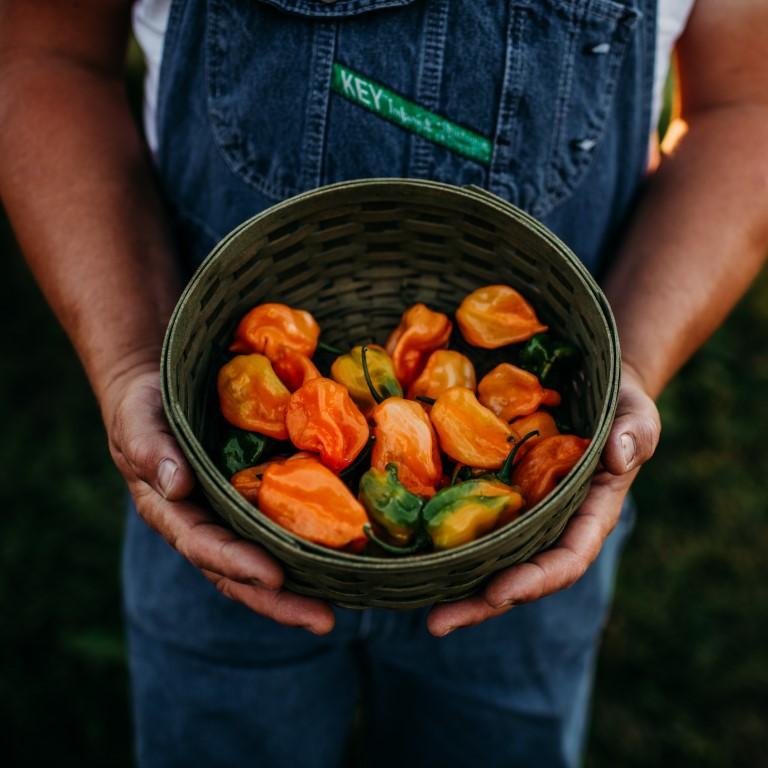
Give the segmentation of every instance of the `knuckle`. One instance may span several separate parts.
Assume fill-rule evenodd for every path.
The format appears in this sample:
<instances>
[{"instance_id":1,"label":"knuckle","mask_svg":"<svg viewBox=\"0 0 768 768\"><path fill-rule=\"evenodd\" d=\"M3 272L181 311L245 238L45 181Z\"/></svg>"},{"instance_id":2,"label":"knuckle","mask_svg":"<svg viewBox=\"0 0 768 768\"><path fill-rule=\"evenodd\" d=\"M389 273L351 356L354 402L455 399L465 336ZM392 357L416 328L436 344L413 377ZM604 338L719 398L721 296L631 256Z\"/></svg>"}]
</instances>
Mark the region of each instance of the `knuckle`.
<instances>
[{"instance_id":1,"label":"knuckle","mask_svg":"<svg viewBox=\"0 0 768 768\"><path fill-rule=\"evenodd\" d=\"M125 444L125 453L128 458L134 465L145 466L149 463L153 456L154 450L152 440L146 435L132 435Z\"/></svg>"},{"instance_id":2,"label":"knuckle","mask_svg":"<svg viewBox=\"0 0 768 768\"><path fill-rule=\"evenodd\" d=\"M218 574L212 574L210 577L217 591L225 597L231 600L235 599L232 589L232 582L227 578Z\"/></svg>"}]
</instances>

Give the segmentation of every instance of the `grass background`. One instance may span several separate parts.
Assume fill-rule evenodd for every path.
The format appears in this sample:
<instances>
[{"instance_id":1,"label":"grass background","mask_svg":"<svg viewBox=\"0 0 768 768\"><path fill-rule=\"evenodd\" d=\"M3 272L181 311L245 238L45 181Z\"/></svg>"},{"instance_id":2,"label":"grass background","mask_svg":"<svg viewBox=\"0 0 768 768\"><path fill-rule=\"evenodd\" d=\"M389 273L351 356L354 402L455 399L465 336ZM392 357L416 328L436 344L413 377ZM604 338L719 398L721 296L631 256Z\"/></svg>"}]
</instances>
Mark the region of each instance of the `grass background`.
<instances>
[{"instance_id":1,"label":"grass background","mask_svg":"<svg viewBox=\"0 0 768 768\"><path fill-rule=\"evenodd\" d=\"M766 518L768 456L768 274L764 271L731 317L681 373L660 400L664 429L660 450L635 484L641 515L622 564L616 600L600 656L587 768L658 766L768 767L768 522ZM0 282L0 331L4 344L0 381L0 592L0 708L6 765L40 766L59 761L62 751L77 757L81 768L131 765L131 752L125 652L121 626L118 569L122 521L122 483L110 463L98 412L73 352L23 265L4 218L0 230L5 279ZM136 95L141 67L133 53L130 89Z\"/></svg>"}]
</instances>

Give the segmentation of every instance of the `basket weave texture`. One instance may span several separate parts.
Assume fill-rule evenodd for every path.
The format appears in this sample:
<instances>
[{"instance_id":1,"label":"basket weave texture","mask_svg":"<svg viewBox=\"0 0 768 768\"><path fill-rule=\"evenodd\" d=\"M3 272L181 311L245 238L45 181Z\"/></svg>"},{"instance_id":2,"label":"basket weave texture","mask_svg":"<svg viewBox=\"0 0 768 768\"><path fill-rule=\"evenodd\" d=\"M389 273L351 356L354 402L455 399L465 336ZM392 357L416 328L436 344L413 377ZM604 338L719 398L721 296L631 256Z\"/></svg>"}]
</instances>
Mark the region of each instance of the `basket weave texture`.
<instances>
[{"instance_id":1,"label":"basket weave texture","mask_svg":"<svg viewBox=\"0 0 768 768\"><path fill-rule=\"evenodd\" d=\"M607 300L585 268L562 242L530 216L486 191L418 180L373 179L332 185L308 192L271 207L235 229L216 246L186 286L168 326L162 357L162 385L164 405L169 422L212 507L240 534L261 544L285 565L286 588L352 608L373 607L406 608L459 599L472 593L494 572L524 560L553 543L584 499L612 422L618 394L620 357L617 333ZM298 538L268 519L234 490L216 465L220 424L215 382L236 323L247 310L262 302L277 301L312 312L321 327L323 341L343 348L372 341L382 343L407 307L418 301L451 315L465 295L480 286L504 282L521 291L553 333L572 341L582 354L570 391L563 392L575 432L593 440L579 463L546 499L505 527L457 549L402 558L367 557L329 550Z\"/></svg>"}]
</instances>

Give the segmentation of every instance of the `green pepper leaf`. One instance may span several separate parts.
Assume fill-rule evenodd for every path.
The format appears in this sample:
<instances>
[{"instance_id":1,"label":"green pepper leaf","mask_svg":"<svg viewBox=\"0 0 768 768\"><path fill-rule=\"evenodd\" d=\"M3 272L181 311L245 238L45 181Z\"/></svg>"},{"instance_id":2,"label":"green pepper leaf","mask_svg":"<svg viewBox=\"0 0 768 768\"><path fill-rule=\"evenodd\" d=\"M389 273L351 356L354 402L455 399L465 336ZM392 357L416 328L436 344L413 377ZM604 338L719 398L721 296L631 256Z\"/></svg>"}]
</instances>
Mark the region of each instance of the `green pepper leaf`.
<instances>
[{"instance_id":1,"label":"green pepper leaf","mask_svg":"<svg viewBox=\"0 0 768 768\"><path fill-rule=\"evenodd\" d=\"M557 388L565 376L578 359L578 351L573 345L545 334L536 334L520 350L518 361L520 367L532 373L538 377L543 386Z\"/></svg>"},{"instance_id":2,"label":"green pepper leaf","mask_svg":"<svg viewBox=\"0 0 768 768\"><path fill-rule=\"evenodd\" d=\"M273 443L268 437L260 434L232 428L228 432L221 451L221 463L225 471L230 477L240 470L259 464L265 458Z\"/></svg>"}]
</instances>

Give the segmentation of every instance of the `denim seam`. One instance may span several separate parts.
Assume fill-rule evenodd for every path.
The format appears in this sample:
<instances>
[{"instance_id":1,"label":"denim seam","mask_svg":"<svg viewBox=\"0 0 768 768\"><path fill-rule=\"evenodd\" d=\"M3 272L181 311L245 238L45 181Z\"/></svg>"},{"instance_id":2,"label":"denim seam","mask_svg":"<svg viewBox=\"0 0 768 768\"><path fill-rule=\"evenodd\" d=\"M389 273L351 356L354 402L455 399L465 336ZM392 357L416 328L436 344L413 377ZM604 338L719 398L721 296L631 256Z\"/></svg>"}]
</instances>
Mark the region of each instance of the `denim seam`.
<instances>
[{"instance_id":1,"label":"denim seam","mask_svg":"<svg viewBox=\"0 0 768 768\"><path fill-rule=\"evenodd\" d=\"M301 186L305 189L313 188L320 185L321 179L331 85L332 69L336 46L337 24L323 22L313 26L312 55L309 91L307 100L306 125L303 146L303 154L304 160L301 177Z\"/></svg>"},{"instance_id":2,"label":"denim seam","mask_svg":"<svg viewBox=\"0 0 768 768\"><path fill-rule=\"evenodd\" d=\"M233 145L233 139L227 137L226 131L229 122L226 115L215 106L215 100L220 91L220 73L223 56L220 46L217 41L223 33L220 23L224 3L220 0L210 0L206 32L206 71L208 116L211 133L215 140L215 145L226 166L239 178L266 196L276 200L284 199L295 195L300 189L286 187L269 182L260 174L256 173L249 167L248 158L244 157L242 149Z\"/></svg>"},{"instance_id":3,"label":"denim seam","mask_svg":"<svg viewBox=\"0 0 768 768\"><path fill-rule=\"evenodd\" d=\"M595 154L594 150L580 153L576 158L569 161L568 156L580 151L569 146L560 149L552 156L552 184L547 186L540 197L532 206L531 213L541 219L574 190L591 164ZM607 118L614 101L614 96L618 82L620 69L623 63L632 26L631 19L636 19L640 16L628 14L617 26L613 34L611 54L607 72L601 79L604 84L595 112L589 116L582 137L599 143L606 130Z\"/></svg>"},{"instance_id":4,"label":"denim seam","mask_svg":"<svg viewBox=\"0 0 768 768\"><path fill-rule=\"evenodd\" d=\"M489 188L493 191L505 192L504 196L515 205L518 201L518 190L511 178L509 183L502 183L505 168L509 165L514 149L517 145L517 138L519 131L518 121L512 120L517 113L519 100L522 95L526 58L523 46L526 14L510 7L507 25L505 64L497 123L494 139L494 146L489 175Z\"/></svg>"},{"instance_id":5,"label":"denim seam","mask_svg":"<svg viewBox=\"0 0 768 768\"><path fill-rule=\"evenodd\" d=\"M567 41L565 47L564 57L565 65L561 69L560 79L557 88L557 100L555 110L551 140L551 145L546 153L546 157L553 158L558 156L560 146L573 85L573 76L575 65L574 49L579 32L575 19L571 18L567 23ZM556 168L550 166L546 170L544 178L544 189L554 188L557 182L555 178Z\"/></svg>"},{"instance_id":6,"label":"denim seam","mask_svg":"<svg viewBox=\"0 0 768 768\"><path fill-rule=\"evenodd\" d=\"M438 111L442 80L447 31L448 12L449 0L435 0L427 5L425 13L424 36L425 40L421 53L415 101L424 108ZM419 178L427 178L434 154L435 144L415 134L411 139L410 175Z\"/></svg>"},{"instance_id":7,"label":"denim seam","mask_svg":"<svg viewBox=\"0 0 768 768\"><path fill-rule=\"evenodd\" d=\"M417 0L338 0L328 3L307 2L300 0L260 0L264 3L270 5L288 13L319 18L336 18L348 15L357 15L372 11L392 8L396 8L413 4Z\"/></svg>"}]
</instances>

